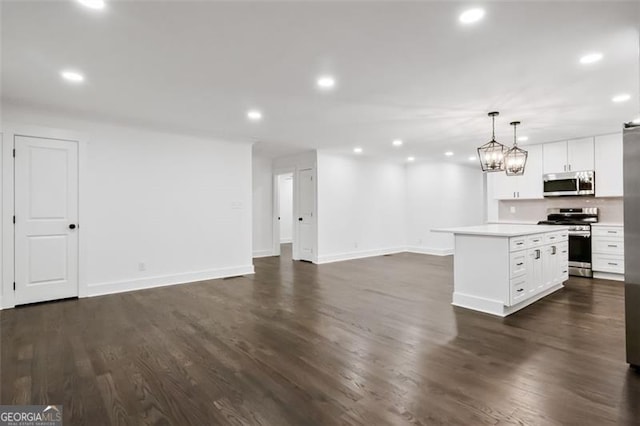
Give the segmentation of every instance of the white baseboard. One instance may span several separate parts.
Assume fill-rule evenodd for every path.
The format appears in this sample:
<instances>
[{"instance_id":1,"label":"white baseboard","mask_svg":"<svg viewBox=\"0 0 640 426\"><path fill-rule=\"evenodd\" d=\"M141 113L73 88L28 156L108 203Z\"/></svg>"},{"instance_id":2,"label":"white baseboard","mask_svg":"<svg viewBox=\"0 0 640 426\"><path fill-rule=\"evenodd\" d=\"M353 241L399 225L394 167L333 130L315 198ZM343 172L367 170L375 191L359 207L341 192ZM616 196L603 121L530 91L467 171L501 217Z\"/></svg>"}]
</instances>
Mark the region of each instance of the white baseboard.
<instances>
[{"instance_id":1,"label":"white baseboard","mask_svg":"<svg viewBox=\"0 0 640 426\"><path fill-rule=\"evenodd\" d=\"M350 252L327 255L319 255L316 264L323 264L341 261L358 259L377 256L383 256L381 255L400 253L405 251L405 247L396 247L392 248L388 248L368 250Z\"/></svg>"},{"instance_id":2,"label":"white baseboard","mask_svg":"<svg viewBox=\"0 0 640 426\"><path fill-rule=\"evenodd\" d=\"M292 239L281 239L280 242L280 244L292 243Z\"/></svg>"},{"instance_id":3,"label":"white baseboard","mask_svg":"<svg viewBox=\"0 0 640 426\"><path fill-rule=\"evenodd\" d=\"M252 255L253 258L257 258L274 256L273 250L269 250L271 249L267 250L262 250L254 251Z\"/></svg>"},{"instance_id":4,"label":"white baseboard","mask_svg":"<svg viewBox=\"0 0 640 426\"><path fill-rule=\"evenodd\" d=\"M593 278L620 281L625 281L625 277L624 274L620 274L604 272L595 272L594 270L593 274Z\"/></svg>"},{"instance_id":5,"label":"white baseboard","mask_svg":"<svg viewBox=\"0 0 640 426\"><path fill-rule=\"evenodd\" d=\"M112 282L89 284L87 290L87 296L89 297L112 294L173 285L184 284L201 281L250 274L254 274L254 268L252 265L244 266L224 268L170 275L143 278L132 280L127 280Z\"/></svg>"},{"instance_id":6,"label":"white baseboard","mask_svg":"<svg viewBox=\"0 0 640 426\"><path fill-rule=\"evenodd\" d=\"M406 251L412 253L432 255L439 256L446 256L454 254L454 248L448 248L444 249L440 248L433 248L425 247L411 246L406 248Z\"/></svg>"},{"instance_id":7,"label":"white baseboard","mask_svg":"<svg viewBox=\"0 0 640 426\"><path fill-rule=\"evenodd\" d=\"M559 290L564 287L563 283L557 283L546 289L540 293L513 306L505 306L501 300L495 300L468 294L454 292L453 297L452 305L494 315L501 317L505 317L518 311L549 295L554 292Z\"/></svg>"}]
</instances>

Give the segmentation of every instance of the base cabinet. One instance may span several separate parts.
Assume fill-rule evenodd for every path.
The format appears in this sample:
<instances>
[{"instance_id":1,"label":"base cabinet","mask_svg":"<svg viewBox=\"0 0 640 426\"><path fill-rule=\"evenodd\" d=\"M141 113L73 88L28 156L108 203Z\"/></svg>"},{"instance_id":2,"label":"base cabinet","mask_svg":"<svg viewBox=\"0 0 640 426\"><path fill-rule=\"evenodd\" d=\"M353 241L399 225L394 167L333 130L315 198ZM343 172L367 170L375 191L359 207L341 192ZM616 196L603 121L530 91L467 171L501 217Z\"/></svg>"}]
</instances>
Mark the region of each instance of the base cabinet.
<instances>
[{"instance_id":1,"label":"base cabinet","mask_svg":"<svg viewBox=\"0 0 640 426\"><path fill-rule=\"evenodd\" d=\"M454 279L453 305L459 307L487 313L503 317L510 315L562 288L567 276L568 250L564 249L568 242L568 227L562 227L546 225L525 225L490 224L486 225L446 229L440 232L453 232L455 236Z\"/></svg>"},{"instance_id":2,"label":"base cabinet","mask_svg":"<svg viewBox=\"0 0 640 426\"><path fill-rule=\"evenodd\" d=\"M592 267L595 277L622 280L624 276L624 228L620 226L592 225Z\"/></svg>"},{"instance_id":3,"label":"base cabinet","mask_svg":"<svg viewBox=\"0 0 640 426\"><path fill-rule=\"evenodd\" d=\"M511 261L511 267L510 306L515 305L544 291L568 279L568 234L563 232L530 236L526 238L512 238L510 244L512 251L510 255Z\"/></svg>"}]
</instances>

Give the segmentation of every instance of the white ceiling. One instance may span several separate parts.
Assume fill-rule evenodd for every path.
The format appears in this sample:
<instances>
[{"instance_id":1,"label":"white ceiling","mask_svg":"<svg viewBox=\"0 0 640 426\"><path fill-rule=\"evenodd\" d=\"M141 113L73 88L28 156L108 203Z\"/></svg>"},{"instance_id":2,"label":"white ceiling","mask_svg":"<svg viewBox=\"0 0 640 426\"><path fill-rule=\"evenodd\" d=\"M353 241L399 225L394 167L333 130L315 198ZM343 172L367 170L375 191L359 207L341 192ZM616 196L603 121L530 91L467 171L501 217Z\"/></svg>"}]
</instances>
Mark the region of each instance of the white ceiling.
<instances>
[{"instance_id":1,"label":"white ceiling","mask_svg":"<svg viewBox=\"0 0 640 426\"><path fill-rule=\"evenodd\" d=\"M359 144L367 154L401 159L410 154L420 159L454 150L453 161L464 161L491 136L487 111L499 109L497 136L504 144L513 140L509 121L522 120L521 132L533 143L618 131L622 123L639 115L639 38L640 2L485 2L486 19L472 26L462 26L456 18L469 4L446 2L156 2L110 1L101 13L71 1L2 1L2 96L6 101L174 131L246 141L259 141L258 150L270 155L311 148L328 148L348 152ZM79 68L86 76L85 84L72 86L58 76L63 68ZM336 90L324 93L316 90L314 80L321 74L333 74L337 80ZM592 50L604 53L604 60L591 66L579 65L578 58ZM249 108L261 109L265 118L259 123L249 123L244 115ZM620 105L610 101L617 93L630 93L631 100ZM390 146L395 137L406 141L401 149Z\"/></svg>"}]
</instances>

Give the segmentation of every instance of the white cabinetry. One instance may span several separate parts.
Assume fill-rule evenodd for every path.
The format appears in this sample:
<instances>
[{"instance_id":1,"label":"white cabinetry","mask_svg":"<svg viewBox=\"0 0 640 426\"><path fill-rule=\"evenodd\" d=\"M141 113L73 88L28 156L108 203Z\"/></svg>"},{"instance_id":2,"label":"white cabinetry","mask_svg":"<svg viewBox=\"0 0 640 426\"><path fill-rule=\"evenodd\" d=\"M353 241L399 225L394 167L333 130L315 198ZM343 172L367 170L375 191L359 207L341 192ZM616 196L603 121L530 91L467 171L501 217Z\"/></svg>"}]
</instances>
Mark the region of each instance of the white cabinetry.
<instances>
[{"instance_id":1,"label":"white cabinetry","mask_svg":"<svg viewBox=\"0 0 640 426\"><path fill-rule=\"evenodd\" d=\"M622 226L592 225L592 268L594 272L594 277L599 278L605 278L619 280L623 280L624 276L624 230Z\"/></svg>"},{"instance_id":2,"label":"white cabinetry","mask_svg":"<svg viewBox=\"0 0 640 426\"><path fill-rule=\"evenodd\" d=\"M562 288L562 284L568 277L568 250L564 249L568 240L568 227L541 225L489 224L485 225L431 230L435 232L453 233L455 238L454 275L454 290L452 303L457 306L505 317ZM544 251L548 249L549 258L545 259Z\"/></svg>"},{"instance_id":3,"label":"white cabinetry","mask_svg":"<svg viewBox=\"0 0 640 426\"><path fill-rule=\"evenodd\" d=\"M596 196L601 197L623 197L623 156L622 133L603 136L597 136L595 139L595 166Z\"/></svg>"},{"instance_id":4,"label":"white cabinetry","mask_svg":"<svg viewBox=\"0 0 640 426\"><path fill-rule=\"evenodd\" d=\"M568 279L568 235L567 231L563 231L523 237L514 237L510 239L510 254L511 264L510 275L511 279L510 294L510 305L515 305L548 289Z\"/></svg>"},{"instance_id":5,"label":"white cabinetry","mask_svg":"<svg viewBox=\"0 0 640 426\"><path fill-rule=\"evenodd\" d=\"M562 172L566 171L567 167L567 141L562 142L548 143L543 145L543 174Z\"/></svg>"},{"instance_id":6,"label":"white cabinetry","mask_svg":"<svg viewBox=\"0 0 640 426\"><path fill-rule=\"evenodd\" d=\"M590 137L589 138L575 139L567 141L543 144L543 168L544 174L574 171L594 170L594 138Z\"/></svg>"},{"instance_id":7,"label":"white cabinetry","mask_svg":"<svg viewBox=\"0 0 640 426\"><path fill-rule=\"evenodd\" d=\"M528 152L527 162L524 175L520 176L508 176L503 172L496 172L488 174L488 179L490 179L494 199L502 200L517 199L543 199L542 174L543 167L542 160L542 145L532 145L524 147Z\"/></svg>"},{"instance_id":8,"label":"white cabinetry","mask_svg":"<svg viewBox=\"0 0 640 426\"><path fill-rule=\"evenodd\" d=\"M590 137L581 139L569 140L567 144L568 148L568 153L567 157L568 161L568 171L577 171L594 170L594 138Z\"/></svg>"}]
</instances>

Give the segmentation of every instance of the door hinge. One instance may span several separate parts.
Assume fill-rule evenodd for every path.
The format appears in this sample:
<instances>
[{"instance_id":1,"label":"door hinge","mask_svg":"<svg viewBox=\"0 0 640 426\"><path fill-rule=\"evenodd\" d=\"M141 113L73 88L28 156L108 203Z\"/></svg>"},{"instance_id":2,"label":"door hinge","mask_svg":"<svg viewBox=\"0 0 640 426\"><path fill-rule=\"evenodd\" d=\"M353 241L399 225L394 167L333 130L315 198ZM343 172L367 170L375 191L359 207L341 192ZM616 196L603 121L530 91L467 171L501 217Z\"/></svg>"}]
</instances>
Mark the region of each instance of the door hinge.
<instances>
[{"instance_id":1,"label":"door hinge","mask_svg":"<svg viewBox=\"0 0 640 426\"><path fill-rule=\"evenodd\" d=\"M16 150L14 147L13 152L13 156L15 159L16 155Z\"/></svg>"},{"instance_id":2,"label":"door hinge","mask_svg":"<svg viewBox=\"0 0 640 426\"><path fill-rule=\"evenodd\" d=\"M17 283L13 282L13 289L15 292L16 288L16 284Z\"/></svg>"},{"instance_id":3,"label":"door hinge","mask_svg":"<svg viewBox=\"0 0 640 426\"><path fill-rule=\"evenodd\" d=\"M13 219L13 224L17 223L16 222L16 218L14 214Z\"/></svg>"}]
</instances>

